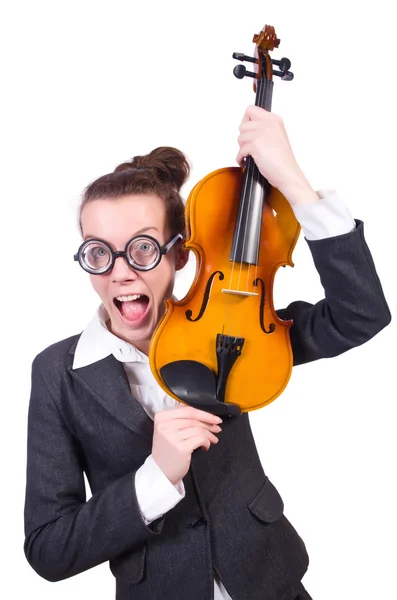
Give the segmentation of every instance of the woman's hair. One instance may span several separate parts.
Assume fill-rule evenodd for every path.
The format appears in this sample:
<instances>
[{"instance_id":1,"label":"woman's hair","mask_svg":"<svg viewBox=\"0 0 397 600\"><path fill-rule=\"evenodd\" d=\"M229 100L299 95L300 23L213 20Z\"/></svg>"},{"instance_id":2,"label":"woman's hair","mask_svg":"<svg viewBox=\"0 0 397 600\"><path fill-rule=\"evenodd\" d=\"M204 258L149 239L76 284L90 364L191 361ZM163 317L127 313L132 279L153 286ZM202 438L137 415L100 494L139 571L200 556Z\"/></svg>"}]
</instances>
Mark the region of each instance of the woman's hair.
<instances>
[{"instance_id":1,"label":"woman's hair","mask_svg":"<svg viewBox=\"0 0 397 600\"><path fill-rule=\"evenodd\" d=\"M100 177L88 185L83 194L79 212L79 226L82 233L81 216L83 208L87 203L100 199L111 199L132 194L155 194L165 202L167 222L172 234L182 233L185 237L185 206L179 191L190 175L190 166L186 157L181 151L171 147L158 147L146 155L133 157L130 161L118 165L113 172Z\"/></svg>"}]
</instances>

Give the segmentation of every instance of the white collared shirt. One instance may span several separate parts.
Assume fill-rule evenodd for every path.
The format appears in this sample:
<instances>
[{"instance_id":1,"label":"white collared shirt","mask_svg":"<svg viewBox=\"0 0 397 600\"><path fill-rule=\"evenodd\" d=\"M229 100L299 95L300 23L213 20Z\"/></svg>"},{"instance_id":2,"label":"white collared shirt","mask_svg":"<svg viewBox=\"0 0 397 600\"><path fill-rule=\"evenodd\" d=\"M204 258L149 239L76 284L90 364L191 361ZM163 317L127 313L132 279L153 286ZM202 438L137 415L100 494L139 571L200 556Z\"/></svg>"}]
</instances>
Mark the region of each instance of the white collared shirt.
<instances>
[{"instance_id":1,"label":"white collared shirt","mask_svg":"<svg viewBox=\"0 0 397 600\"><path fill-rule=\"evenodd\" d=\"M80 336L74 355L73 369L81 368L112 355L123 364L130 386L132 397L139 401L150 418L154 420L154 415L161 410L172 409L179 405L178 401L167 395L158 384L151 371L148 357L131 344L119 338L109 331L106 324L109 318L107 311L101 303L92 320ZM334 190L321 190L316 192L321 200L310 204L294 207L293 210L306 238L312 240L335 236L350 232L355 228L355 222L346 206ZM174 486L164 474L150 455L136 473L135 483L136 493L142 516L147 525L172 509L186 495L183 481ZM214 573L214 600L232 600L222 583Z\"/></svg>"},{"instance_id":2,"label":"white collared shirt","mask_svg":"<svg viewBox=\"0 0 397 600\"><path fill-rule=\"evenodd\" d=\"M109 316L102 303L97 310L93 318L81 335L74 354L73 369L77 369L98 361L108 356L112 355L123 364L130 386L132 397L139 401L147 414L153 421L155 413L168 408L173 409L181 403L167 395L158 384L151 371L148 356L129 343L113 334L107 327ZM174 487L150 456L136 474L136 491L138 500L144 520L148 524L175 506L185 495L183 481ZM153 494L154 488L159 493Z\"/></svg>"}]
</instances>

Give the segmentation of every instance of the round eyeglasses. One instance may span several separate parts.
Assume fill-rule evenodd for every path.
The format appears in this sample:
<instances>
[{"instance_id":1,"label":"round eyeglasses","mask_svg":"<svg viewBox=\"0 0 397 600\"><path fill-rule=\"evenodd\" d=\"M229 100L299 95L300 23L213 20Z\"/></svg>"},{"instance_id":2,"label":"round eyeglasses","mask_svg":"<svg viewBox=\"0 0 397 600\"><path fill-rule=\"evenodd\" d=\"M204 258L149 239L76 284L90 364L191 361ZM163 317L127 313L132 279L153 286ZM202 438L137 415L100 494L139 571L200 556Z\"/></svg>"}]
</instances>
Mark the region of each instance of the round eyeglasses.
<instances>
[{"instance_id":1,"label":"round eyeglasses","mask_svg":"<svg viewBox=\"0 0 397 600\"><path fill-rule=\"evenodd\" d=\"M161 260L162 256L166 254L178 240L183 239L182 234L176 234L165 246L160 246L159 242L153 237L146 235L137 236L128 241L125 247L124 251L113 251L112 247L105 241L98 239L88 239L82 243L78 251L74 256L74 260L79 262L80 266L86 271L90 273L99 275L109 272L113 267L117 257L123 257L132 268L143 271L148 271L156 267Z\"/></svg>"}]
</instances>

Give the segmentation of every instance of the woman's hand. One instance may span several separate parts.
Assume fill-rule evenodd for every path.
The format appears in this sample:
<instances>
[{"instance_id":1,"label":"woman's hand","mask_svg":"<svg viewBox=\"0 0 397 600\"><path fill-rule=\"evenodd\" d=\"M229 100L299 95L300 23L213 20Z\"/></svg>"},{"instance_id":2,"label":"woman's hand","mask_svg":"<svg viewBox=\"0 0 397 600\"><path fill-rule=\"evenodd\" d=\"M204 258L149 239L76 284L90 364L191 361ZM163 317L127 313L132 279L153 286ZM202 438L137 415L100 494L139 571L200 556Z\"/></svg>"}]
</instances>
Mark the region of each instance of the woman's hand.
<instances>
[{"instance_id":1,"label":"woman's hand","mask_svg":"<svg viewBox=\"0 0 397 600\"><path fill-rule=\"evenodd\" d=\"M262 175L287 198L291 205L306 204L319 199L316 193L310 185L297 163L293 153L283 121L281 117L257 106L249 106L245 113L240 126L240 133L238 140L240 148L236 160L240 166L244 166L244 158L250 154Z\"/></svg>"},{"instance_id":2,"label":"woman's hand","mask_svg":"<svg viewBox=\"0 0 397 600\"><path fill-rule=\"evenodd\" d=\"M223 421L213 414L184 405L174 409L161 411L156 414L154 420L154 431L152 451L152 457L163 472L174 485L180 482L189 470L192 452L199 447L208 450L211 444L220 442L214 433L218 433L222 430L217 424Z\"/></svg>"}]
</instances>

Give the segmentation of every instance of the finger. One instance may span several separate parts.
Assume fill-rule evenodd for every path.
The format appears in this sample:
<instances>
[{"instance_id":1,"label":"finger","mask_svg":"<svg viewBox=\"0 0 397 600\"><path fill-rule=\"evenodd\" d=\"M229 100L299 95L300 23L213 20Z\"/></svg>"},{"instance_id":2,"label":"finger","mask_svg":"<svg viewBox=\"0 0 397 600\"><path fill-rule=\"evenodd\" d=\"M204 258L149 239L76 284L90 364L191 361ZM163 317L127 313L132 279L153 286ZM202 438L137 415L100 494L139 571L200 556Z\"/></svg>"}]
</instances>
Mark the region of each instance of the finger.
<instances>
[{"instance_id":1,"label":"finger","mask_svg":"<svg viewBox=\"0 0 397 600\"><path fill-rule=\"evenodd\" d=\"M223 422L222 418L217 415L198 409L191 407L187 405L182 406L184 407L180 407L180 412L177 418L187 418L196 420L204 423L215 424Z\"/></svg>"},{"instance_id":2,"label":"finger","mask_svg":"<svg viewBox=\"0 0 397 600\"><path fill-rule=\"evenodd\" d=\"M242 122L257 120L266 118L267 114L270 112L258 106L253 105L249 105L246 110L243 117Z\"/></svg>"},{"instance_id":3,"label":"finger","mask_svg":"<svg viewBox=\"0 0 397 600\"><path fill-rule=\"evenodd\" d=\"M175 433L177 440L186 441L184 440L190 439L194 437L200 436L204 439L210 439L213 441L218 440L214 433L204 429L197 426L193 426L185 429L180 430Z\"/></svg>"},{"instance_id":4,"label":"finger","mask_svg":"<svg viewBox=\"0 0 397 600\"><path fill-rule=\"evenodd\" d=\"M203 429L215 431L222 431L218 424L214 423L205 423L196 419L175 419L167 422L167 427L171 428L174 431L180 430L188 428L197 426Z\"/></svg>"},{"instance_id":5,"label":"finger","mask_svg":"<svg viewBox=\"0 0 397 600\"><path fill-rule=\"evenodd\" d=\"M260 134L259 136L256 130L254 131L249 131L245 133L240 134L238 137L238 142L240 146L246 144L248 144L254 141L260 137Z\"/></svg>"},{"instance_id":6,"label":"finger","mask_svg":"<svg viewBox=\"0 0 397 600\"><path fill-rule=\"evenodd\" d=\"M215 444L219 443L219 439L214 436L213 435L213 439L207 438L200 435L191 438L181 443L180 447L182 451L191 453L199 447L203 447L203 449L208 450L213 442Z\"/></svg>"},{"instance_id":7,"label":"finger","mask_svg":"<svg viewBox=\"0 0 397 600\"><path fill-rule=\"evenodd\" d=\"M206 451L210 450L211 444L210 440L203 440L199 437L196 438L193 438L183 443L182 447L182 451L187 453L192 454L194 450L196 450L201 447Z\"/></svg>"},{"instance_id":8,"label":"finger","mask_svg":"<svg viewBox=\"0 0 397 600\"><path fill-rule=\"evenodd\" d=\"M245 133L249 131L254 131L263 130L263 120L260 121L256 120L254 121L248 121L242 122L239 128L240 133Z\"/></svg>"},{"instance_id":9,"label":"finger","mask_svg":"<svg viewBox=\"0 0 397 600\"><path fill-rule=\"evenodd\" d=\"M203 422L210 423L218 423L223 422L221 418L214 414L191 407L187 405L184 405L172 410L167 410L161 411L155 415L155 419L159 421L161 420L182 419L188 418L193 419L199 420Z\"/></svg>"},{"instance_id":10,"label":"finger","mask_svg":"<svg viewBox=\"0 0 397 600\"><path fill-rule=\"evenodd\" d=\"M245 161L244 159L248 156L248 152L245 146L242 147L241 146L237 155L236 160L239 166L241 167L245 167Z\"/></svg>"}]
</instances>

